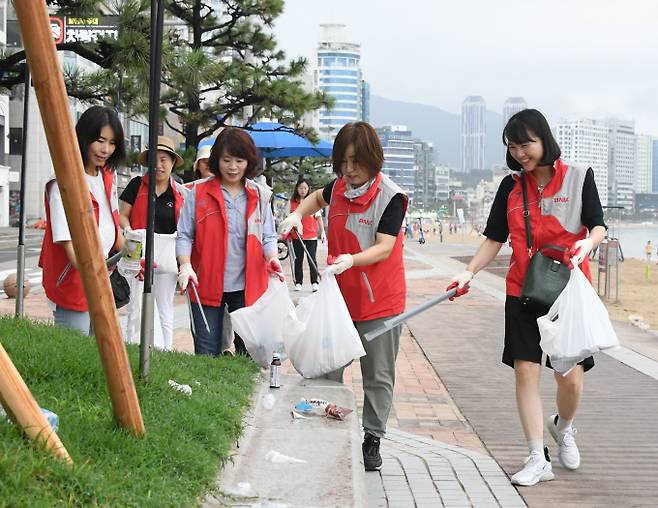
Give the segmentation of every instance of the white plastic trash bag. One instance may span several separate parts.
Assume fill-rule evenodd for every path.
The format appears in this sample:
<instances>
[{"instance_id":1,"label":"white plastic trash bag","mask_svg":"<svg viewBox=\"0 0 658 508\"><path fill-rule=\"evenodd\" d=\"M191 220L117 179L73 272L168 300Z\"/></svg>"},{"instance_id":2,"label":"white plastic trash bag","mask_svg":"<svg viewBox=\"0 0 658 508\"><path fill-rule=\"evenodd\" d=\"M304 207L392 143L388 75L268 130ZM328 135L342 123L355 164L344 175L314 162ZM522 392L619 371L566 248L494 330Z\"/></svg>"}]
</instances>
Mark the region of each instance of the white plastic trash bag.
<instances>
[{"instance_id":1,"label":"white plastic trash bag","mask_svg":"<svg viewBox=\"0 0 658 508\"><path fill-rule=\"evenodd\" d=\"M296 370L305 378L314 378L333 371L366 354L336 281L335 276L325 272L319 285L318 291L305 298L301 298L296 308L296 316L293 315L286 319L283 335L288 356Z\"/></svg>"},{"instance_id":2,"label":"white plastic trash bag","mask_svg":"<svg viewBox=\"0 0 658 508\"><path fill-rule=\"evenodd\" d=\"M537 319L541 338L540 343L541 348L548 356L555 371L565 375L579 362L599 351L620 345L607 311L593 287L579 268L575 266L571 272L569 282L549 310L548 314Z\"/></svg>"},{"instance_id":3,"label":"white plastic trash bag","mask_svg":"<svg viewBox=\"0 0 658 508\"><path fill-rule=\"evenodd\" d=\"M243 339L246 348L253 360L263 367L268 367L272 360L272 352L284 353L282 331L284 320L290 313L294 314L294 306L290 298L287 285L274 277L269 277L268 289L253 305L234 311L230 314L233 331ZM285 359L285 354L281 359Z\"/></svg>"},{"instance_id":4,"label":"white plastic trash bag","mask_svg":"<svg viewBox=\"0 0 658 508\"><path fill-rule=\"evenodd\" d=\"M157 273L174 273L178 274L178 268L175 250L177 232L170 234L162 234L154 233L154 262L157 266L153 271ZM140 234L142 238L142 259L145 259L146 247L146 229L137 229L133 232Z\"/></svg>"}]
</instances>

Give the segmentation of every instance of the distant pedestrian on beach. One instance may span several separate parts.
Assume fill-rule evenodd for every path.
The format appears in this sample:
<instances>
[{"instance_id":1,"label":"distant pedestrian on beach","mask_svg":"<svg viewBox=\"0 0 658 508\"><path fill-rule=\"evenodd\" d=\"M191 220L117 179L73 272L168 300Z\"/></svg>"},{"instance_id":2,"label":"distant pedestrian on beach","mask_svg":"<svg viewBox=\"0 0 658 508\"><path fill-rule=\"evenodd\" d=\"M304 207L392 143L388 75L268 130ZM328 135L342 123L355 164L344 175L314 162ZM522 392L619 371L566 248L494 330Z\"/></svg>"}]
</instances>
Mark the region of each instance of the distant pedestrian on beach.
<instances>
[{"instance_id":1,"label":"distant pedestrian on beach","mask_svg":"<svg viewBox=\"0 0 658 508\"><path fill-rule=\"evenodd\" d=\"M651 240L649 240L645 246L645 253L646 261L649 262L651 261L652 251L653 253L653 247L651 243Z\"/></svg>"},{"instance_id":2,"label":"distant pedestrian on beach","mask_svg":"<svg viewBox=\"0 0 658 508\"><path fill-rule=\"evenodd\" d=\"M513 250L506 279L505 328L503 362L515 369L517 407L529 450L529 455L523 468L512 476L512 484L527 486L553 479L552 467L544 453L542 403L539 388L542 355L537 319L543 312L534 312L522 305L519 298L531 257L543 245L554 245L567 249L591 282L588 254L604 239L606 228L592 169L568 166L560 160L560 150L543 115L538 110L526 109L512 116L504 129L503 141L507 148L507 166L516 173L504 178L499 186L484 232L486 238L464 271L452 279L449 289L457 287L457 297L465 294L475 274L486 267L496 256L504 243L510 238ZM572 423L582 397L584 372L594 367L593 357L589 357L565 375L554 372L557 388L557 412L547 419L546 426L558 445L560 462L566 469L575 470L581 464ZM522 185L527 188L532 250L528 251Z\"/></svg>"}]
</instances>

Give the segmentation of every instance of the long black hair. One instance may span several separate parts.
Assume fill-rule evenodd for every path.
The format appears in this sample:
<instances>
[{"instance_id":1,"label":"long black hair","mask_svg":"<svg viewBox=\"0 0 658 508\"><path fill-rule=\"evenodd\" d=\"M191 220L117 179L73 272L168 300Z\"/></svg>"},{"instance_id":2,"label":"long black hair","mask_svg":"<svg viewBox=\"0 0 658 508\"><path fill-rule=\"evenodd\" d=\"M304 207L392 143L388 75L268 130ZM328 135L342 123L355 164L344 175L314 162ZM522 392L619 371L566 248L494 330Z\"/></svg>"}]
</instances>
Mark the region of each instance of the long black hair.
<instances>
[{"instance_id":1,"label":"long black hair","mask_svg":"<svg viewBox=\"0 0 658 508\"><path fill-rule=\"evenodd\" d=\"M533 134L540 139L543 145L543 155L539 164L543 166L548 165L552 166L561 154L560 148L552 133L548 123L542 113L535 109L525 109L513 115L507 123L503 131L502 137L504 145L507 147L509 142L516 144L526 143L533 140L530 135ZM508 147L506 155L507 166L514 171L520 171L523 167L512 156Z\"/></svg>"},{"instance_id":2,"label":"long black hair","mask_svg":"<svg viewBox=\"0 0 658 508\"><path fill-rule=\"evenodd\" d=\"M291 199L291 201L296 201L300 202L301 201L301 197L298 190L299 186L303 183L306 183L309 189L307 194L306 197L307 197L311 194L312 190L310 181L303 177L300 177L295 185L295 186Z\"/></svg>"},{"instance_id":3,"label":"long black hair","mask_svg":"<svg viewBox=\"0 0 658 508\"><path fill-rule=\"evenodd\" d=\"M124 165L126 158L126 149L123 128L116 112L112 108L101 106L92 106L85 111L80 117L75 128L84 165L86 166L88 162L88 154L89 146L100 137L102 128L109 125L114 135L115 147L114 151L107 161L107 166L111 171L115 171L120 166Z\"/></svg>"}]
</instances>

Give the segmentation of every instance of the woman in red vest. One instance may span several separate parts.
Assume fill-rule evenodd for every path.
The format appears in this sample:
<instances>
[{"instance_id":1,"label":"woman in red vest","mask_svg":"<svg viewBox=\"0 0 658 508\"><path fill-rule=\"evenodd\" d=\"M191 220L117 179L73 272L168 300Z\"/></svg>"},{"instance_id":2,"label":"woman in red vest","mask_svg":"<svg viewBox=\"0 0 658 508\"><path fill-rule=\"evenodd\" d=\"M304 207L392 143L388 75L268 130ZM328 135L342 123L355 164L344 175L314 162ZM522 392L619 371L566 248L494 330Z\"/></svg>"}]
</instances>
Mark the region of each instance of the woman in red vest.
<instances>
[{"instance_id":1,"label":"woman in red vest","mask_svg":"<svg viewBox=\"0 0 658 508\"><path fill-rule=\"evenodd\" d=\"M560 159L561 151L544 116L538 110L526 109L511 117L503 131L503 141L507 146L507 164L510 169L522 173L509 175L502 180L493 203L484 233L485 239L464 272L454 277L448 289L457 287L457 296L465 295L472 277L492 261L509 238L513 249L506 281L505 328L503 363L515 369L517 407L530 453L523 468L511 478L513 484L528 486L555 478L544 448L542 403L539 386L542 356L537 318L544 313L525 308L519 298L531 256L543 245L553 245L564 248L573 256L585 275L591 280L588 254L605 238L606 228L592 169L566 165ZM565 375L553 372L557 384L556 413L547 418L546 425L558 446L560 463L567 469L574 470L581 464L572 423L582 397L584 373L595 365L590 356ZM527 247L526 215L530 223L531 251ZM524 213L523 184L528 196L528 213Z\"/></svg>"},{"instance_id":2,"label":"woman in red vest","mask_svg":"<svg viewBox=\"0 0 658 508\"><path fill-rule=\"evenodd\" d=\"M76 132L90 194L90 203L94 211L99 230L103 252L106 257L113 251L119 251L123 246L123 237L119 232L116 169L124 163L126 155L123 130L117 114L109 107L93 106L82 114L76 125ZM90 320L86 298L84 293L61 196L57 182L54 176L45 185L45 204L47 223L39 264L43 271L42 283L47 297L53 307L55 325L76 329L86 334L90 334Z\"/></svg>"},{"instance_id":3,"label":"woman in red vest","mask_svg":"<svg viewBox=\"0 0 658 508\"><path fill-rule=\"evenodd\" d=\"M160 327L155 329L154 340L155 347L168 351L172 349L174 312L173 302L177 281L177 268L172 236L176 233L178 220L185 196L190 191L181 184L175 182L171 176L173 168L182 166L184 159L176 153L173 141L166 136L158 136L155 178L155 212L154 227L156 256L160 262L154 270L153 287L154 297L158 312ZM148 182L148 175L134 177L126 187L120 197L119 218L120 225L125 230L145 230L147 226ZM134 279L131 283L131 297L126 334L126 340L130 343L139 343L141 327L141 296L143 292L143 282ZM148 150L144 150L138 157L138 162L143 166L148 166ZM167 250L168 242L172 242L171 251ZM172 259L162 259L168 255Z\"/></svg>"},{"instance_id":4,"label":"woman in red vest","mask_svg":"<svg viewBox=\"0 0 658 508\"><path fill-rule=\"evenodd\" d=\"M251 137L243 129L227 127L218 136L210 152L209 165L213 176L196 182L184 204L179 221L176 251L180 265L178 282L184 292L189 284L195 284L210 330L207 329L198 305L192 305L195 354L217 356L222 351L222 329L225 305L230 312L254 303L267 290L268 274L275 274L283 281L285 277L277 257L277 237L270 203L272 194L270 189L251 180L256 174L260 160L256 147ZM248 354L241 337L234 338L236 353ZM197 303L196 292L187 292L193 302Z\"/></svg>"},{"instance_id":5,"label":"woman in red vest","mask_svg":"<svg viewBox=\"0 0 658 508\"><path fill-rule=\"evenodd\" d=\"M292 232L294 255L295 255L294 272L295 290L301 291L303 282L303 275L304 245L310 256L308 261L310 273L312 291L315 292L318 288L318 274L314 266L317 266L316 256L318 235L323 243L326 241L321 212L317 212L314 216L307 216L302 220L303 232L300 240L295 232ZM310 187L310 183L303 178L299 178L290 201L290 212L295 211L302 201L309 195Z\"/></svg>"},{"instance_id":6,"label":"woman in red vest","mask_svg":"<svg viewBox=\"0 0 658 508\"><path fill-rule=\"evenodd\" d=\"M362 420L365 436L362 449L366 471L381 468L380 439L385 434L387 418L391 408L395 378L395 361L399 347L400 325L371 341L365 340L364 334L382 325L383 321L405 311L406 286L402 252L402 235L401 228L408 201L404 191L381 172L384 160L383 149L375 130L365 122L348 123L339 131L334 142L332 160L337 179L309 196L280 225L281 234L287 234L294 228L303 231L303 218L314 214L322 208L328 206L328 252L335 260L327 271L335 275L348 309L361 338L366 354L360 361L365 399ZM327 376L342 382L343 368Z\"/></svg>"}]
</instances>

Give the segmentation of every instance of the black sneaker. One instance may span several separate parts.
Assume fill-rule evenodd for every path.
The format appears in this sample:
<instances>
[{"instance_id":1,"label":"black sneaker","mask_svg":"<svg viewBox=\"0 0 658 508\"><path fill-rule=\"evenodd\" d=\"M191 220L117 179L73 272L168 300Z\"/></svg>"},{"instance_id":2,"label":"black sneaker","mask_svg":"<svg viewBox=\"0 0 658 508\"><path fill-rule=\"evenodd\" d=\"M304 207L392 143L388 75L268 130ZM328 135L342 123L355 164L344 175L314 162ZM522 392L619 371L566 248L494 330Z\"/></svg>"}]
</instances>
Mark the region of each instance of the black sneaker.
<instances>
[{"instance_id":1,"label":"black sneaker","mask_svg":"<svg viewBox=\"0 0 658 508\"><path fill-rule=\"evenodd\" d=\"M382 465L382 459L379 451L380 445L380 438L366 433L362 447L363 457L365 469L367 471L376 471L380 469Z\"/></svg>"}]
</instances>

